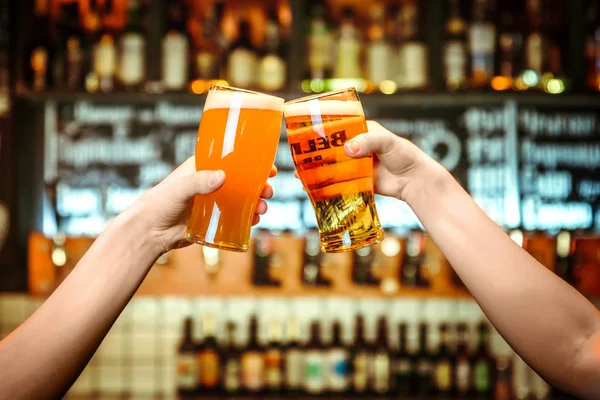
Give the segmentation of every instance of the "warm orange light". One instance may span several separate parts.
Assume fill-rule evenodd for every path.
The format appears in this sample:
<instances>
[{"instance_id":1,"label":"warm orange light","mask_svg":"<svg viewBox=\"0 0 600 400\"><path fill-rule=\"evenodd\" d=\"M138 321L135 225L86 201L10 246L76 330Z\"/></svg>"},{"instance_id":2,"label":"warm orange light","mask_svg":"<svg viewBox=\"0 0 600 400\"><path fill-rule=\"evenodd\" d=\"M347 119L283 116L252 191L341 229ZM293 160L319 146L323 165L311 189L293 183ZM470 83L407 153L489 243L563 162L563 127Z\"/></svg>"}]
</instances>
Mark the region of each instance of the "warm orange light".
<instances>
[{"instance_id":1,"label":"warm orange light","mask_svg":"<svg viewBox=\"0 0 600 400\"><path fill-rule=\"evenodd\" d=\"M516 90L520 91L527 90L528 88L528 86L520 76L519 78L517 78L515 82L515 86Z\"/></svg>"},{"instance_id":2,"label":"warm orange light","mask_svg":"<svg viewBox=\"0 0 600 400\"><path fill-rule=\"evenodd\" d=\"M364 94L369 94L373 92L375 88L374 84L371 81L367 80L365 82Z\"/></svg>"},{"instance_id":3,"label":"warm orange light","mask_svg":"<svg viewBox=\"0 0 600 400\"><path fill-rule=\"evenodd\" d=\"M491 86L494 90L498 91L502 91L509 90L512 86L512 79L508 77L500 76L495 76L491 81Z\"/></svg>"},{"instance_id":4,"label":"warm orange light","mask_svg":"<svg viewBox=\"0 0 600 400\"><path fill-rule=\"evenodd\" d=\"M195 94L201 94L205 93L208 89L209 86L205 80L197 79L198 80L194 80L191 84L191 91Z\"/></svg>"}]
</instances>

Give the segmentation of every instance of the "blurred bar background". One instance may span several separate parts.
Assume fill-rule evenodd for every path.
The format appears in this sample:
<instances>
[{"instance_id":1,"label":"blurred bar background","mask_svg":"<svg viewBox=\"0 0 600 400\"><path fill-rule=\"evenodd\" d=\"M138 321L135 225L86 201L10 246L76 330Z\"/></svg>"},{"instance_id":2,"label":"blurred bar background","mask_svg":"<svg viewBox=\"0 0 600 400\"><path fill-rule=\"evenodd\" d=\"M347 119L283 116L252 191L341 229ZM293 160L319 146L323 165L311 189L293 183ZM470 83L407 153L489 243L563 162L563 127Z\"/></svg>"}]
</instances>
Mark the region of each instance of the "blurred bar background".
<instances>
[{"instance_id":1,"label":"blurred bar background","mask_svg":"<svg viewBox=\"0 0 600 400\"><path fill-rule=\"evenodd\" d=\"M267 92L289 99L348 86L357 87L367 116L413 142L445 166L485 210L524 249L591 300L600 304L600 129L600 0L375 0L370 2L351 0L0 0L0 338L4 337L37 308L74 267L108 221L192 154L207 89L213 82ZM252 251L243 255L194 246L166 254L158 262L71 391L69 398L171 398L191 396L318 396L529 399L565 398L527 367L495 331L409 208L399 200L376 198L386 238L381 244L351 253L328 255L319 252L315 216L300 183L293 178L293 163L283 130L276 162L280 172L272 181L275 191L268 213L254 230Z\"/></svg>"}]
</instances>

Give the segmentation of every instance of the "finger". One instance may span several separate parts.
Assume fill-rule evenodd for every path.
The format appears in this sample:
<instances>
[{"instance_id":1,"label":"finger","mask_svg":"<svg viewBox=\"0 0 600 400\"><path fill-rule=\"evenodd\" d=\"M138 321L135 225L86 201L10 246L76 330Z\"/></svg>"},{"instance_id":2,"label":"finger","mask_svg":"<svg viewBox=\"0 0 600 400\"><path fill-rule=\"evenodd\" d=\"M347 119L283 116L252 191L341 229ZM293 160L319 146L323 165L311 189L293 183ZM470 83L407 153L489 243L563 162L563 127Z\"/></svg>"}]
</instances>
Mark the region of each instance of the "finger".
<instances>
[{"instance_id":1,"label":"finger","mask_svg":"<svg viewBox=\"0 0 600 400\"><path fill-rule=\"evenodd\" d=\"M268 207L266 202L262 200L259 200L255 209L255 214L262 215L264 215L267 211L267 209Z\"/></svg>"},{"instance_id":2,"label":"finger","mask_svg":"<svg viewBox=\"0 0 600 400\"><path fill-rule=\"evenodd\" d=\"M253 217L252 222L252 226L257 225L260 221L260 216L256 214L254 214Z\"/></svg>"},{"instance_id":3,"label":"finger","mask_svg":"<svg viewBox=\"0 0 600 400\"><path fill-rule=\"evenodd\" d=\"M294 177L298 179L300 179L299 175L297 170L294 170Z\"/></svg>"},{"instance_id":4,"label":"finger","mask_svg":"<svg viewBox=\"0 0 600 400\"><path fill-rule=\"evenodd\" d=\"M271 178L275 176L278 172L277 166L273 165L270 171L269 178Z\"/></svg>"},{"instance_id":5,"label":"finger","mask_svg":"<svg viewBox=\"0 0 600 400\"><path fill-rule=\"evenodd\" d=\"M221 169L216 171L200 171L187 176L179 177L177 181L174 181L173 186L182 197L182 200L187 201L196 195L212 193L221 187L225 180L225 173Z\"/></svg>"},{"instance_id":6,"label":"finger","mask_svg":"<svg viewBox=\"0 0 600 400\"><path fill-rule=\"evenodd\" d=\"M374 121L367 121L369 132L359 135L347 142L344 146L347 155L354 158L364 157L374 153L379 155L381 158L394 152L398 144L398 138L391 132L383 127L378 123Z\"/></svg>"},{"instance_id":7,"label":"finger","mask_svg":"<svg viewBox=\"0 0 600 400\"><path fill-rule=\"evenodd\" d=\"M274 193L273 189L271 185L267 183L264 187L260 195L260 198L266 199L270 199L273 197Z\"/></svg>"}]
</instances>

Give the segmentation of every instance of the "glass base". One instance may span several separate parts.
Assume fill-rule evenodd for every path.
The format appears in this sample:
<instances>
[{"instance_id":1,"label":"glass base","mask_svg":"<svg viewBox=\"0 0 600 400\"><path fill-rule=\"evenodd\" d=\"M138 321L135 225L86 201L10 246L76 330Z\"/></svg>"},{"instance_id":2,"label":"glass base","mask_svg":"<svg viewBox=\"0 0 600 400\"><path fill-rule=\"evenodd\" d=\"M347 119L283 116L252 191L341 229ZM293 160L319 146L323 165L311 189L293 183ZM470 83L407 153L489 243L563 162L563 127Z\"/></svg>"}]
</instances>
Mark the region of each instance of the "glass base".
<instances>
[{"instance_id":1,"label":"glass base","mask_svg":"<svg viewBox=\"0 0 600 400\"><path fill-rule=\"evenodd\" d=\"M218 249L223 250L238 252L247 252L249 247L248 244L241 245L233 243L226 242L222 242L213 243L207 242L202 238L186 233L185 237L189 242L197 244L204 246Z\"/></svg>"},{"instance_id":2,"label":"glass base","mask_svg":"<svg viewBox=\"0 0 600 400\"><path fill-rule=\"evenodd\" d=\"M338 253L355 250L375 244L383 240L384 236L383 230L380 229L360 235L345 237L345 234L339 235L332 235L325 237L321 237L321 250L326 253Z\"/></svg>"}]
</instances>

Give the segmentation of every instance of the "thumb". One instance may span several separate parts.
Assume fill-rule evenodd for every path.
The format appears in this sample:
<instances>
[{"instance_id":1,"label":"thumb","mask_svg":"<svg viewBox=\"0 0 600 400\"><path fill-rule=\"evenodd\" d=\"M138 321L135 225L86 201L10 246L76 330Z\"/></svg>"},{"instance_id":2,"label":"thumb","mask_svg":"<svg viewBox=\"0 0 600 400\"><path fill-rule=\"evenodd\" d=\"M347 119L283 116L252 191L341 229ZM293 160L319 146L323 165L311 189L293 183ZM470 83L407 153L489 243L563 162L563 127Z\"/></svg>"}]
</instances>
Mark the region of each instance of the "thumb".
<instances>
[{"instance_id":1,"label":"thumb","mask_svg":"<svg viewBox=\"0 0 600 400\"><path fill-rule=\"evenodd\" d=\"M398 137L375 121L367 121L368 128L368 132L357 136L344 144L345 151L347 155L353 158L359 158L367 156L371 154L376 154L380 161L385 162L385 157L394 154L398 144Z\"/></svg>"},{"instance_id":2,"label":"thumb","mask_svg":"<svg viewBox=\"0 0 600 400\"><path fill-rule=\"evenodd\" d=\"M173 185L175 187L180 188L180 193L185 199L187 201L195 195L207 194L215 191L223 185L225 178L225 174L223 170L209 171L204 170L185 176L180 177Z\"/></svg>"}]
</instances>

